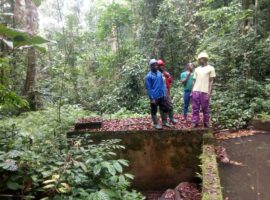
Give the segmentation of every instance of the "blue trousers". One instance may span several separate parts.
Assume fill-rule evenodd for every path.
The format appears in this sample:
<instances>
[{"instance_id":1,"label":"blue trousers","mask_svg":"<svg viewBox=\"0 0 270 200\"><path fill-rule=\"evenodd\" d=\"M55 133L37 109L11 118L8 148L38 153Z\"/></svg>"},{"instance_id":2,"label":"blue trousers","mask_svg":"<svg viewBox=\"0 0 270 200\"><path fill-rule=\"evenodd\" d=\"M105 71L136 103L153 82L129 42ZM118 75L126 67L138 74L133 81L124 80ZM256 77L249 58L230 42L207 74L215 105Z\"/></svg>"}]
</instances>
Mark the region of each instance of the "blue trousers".
<instances>
[{"instance_id":1,"label":"blue trousers","mask_svg":"<svg viewBox=\"0 0 270 200\"><path fill-rule=\"evenodd\" d=\"M191 95L191 91L187 90L189 91L184 91L184 116L187 116L188 112L188 110L191 98L190 93Z\"/></svg>"}]
</instances>

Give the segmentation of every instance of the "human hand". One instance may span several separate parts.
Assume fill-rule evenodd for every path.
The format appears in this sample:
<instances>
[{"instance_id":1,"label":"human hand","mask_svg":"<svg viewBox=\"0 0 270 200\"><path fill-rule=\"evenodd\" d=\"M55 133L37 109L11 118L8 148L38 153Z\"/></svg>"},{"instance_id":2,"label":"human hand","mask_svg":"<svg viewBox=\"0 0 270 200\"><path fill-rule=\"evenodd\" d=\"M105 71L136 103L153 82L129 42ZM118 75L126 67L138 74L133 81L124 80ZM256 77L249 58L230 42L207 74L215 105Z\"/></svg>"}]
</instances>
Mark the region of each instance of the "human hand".
<instances>
[{"instance_id":1,"label":"human hand","mask_svg":"<svg viewBox=\"0 0 270 200\"><path fill-rule=\"evenodd\" d=\"M150 103L152 104L156 104L156 101L155 100L151 100Z\"/></svg>"},{"instance_id":2,"label":"human hand","mask_svg":"<svg viewBox=\"0 0 270 200\"><path fill-rule=\"evenodd\" d=\"M209 93L207 93L206 98L206 100L210 100L211 96Z\"/></svg>"}]
</instances>

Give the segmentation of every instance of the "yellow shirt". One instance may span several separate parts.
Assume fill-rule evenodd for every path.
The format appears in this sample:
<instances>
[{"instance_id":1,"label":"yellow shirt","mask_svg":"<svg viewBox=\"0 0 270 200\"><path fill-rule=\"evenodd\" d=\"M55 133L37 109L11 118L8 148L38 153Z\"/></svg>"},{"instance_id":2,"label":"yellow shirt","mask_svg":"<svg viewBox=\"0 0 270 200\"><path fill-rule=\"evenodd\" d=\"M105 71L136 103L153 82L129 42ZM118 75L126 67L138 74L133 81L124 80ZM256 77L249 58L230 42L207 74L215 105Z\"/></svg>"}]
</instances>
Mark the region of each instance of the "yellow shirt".
<instances>
[{"instance_id":1,"label":"yellow shirt","mask_svg":"<svg viewBox=\"0 0 270 200\"><path fill-rule=\"evenodd\" d=\"M208 93L209 91L209 84L210 80L209 79L213 77L216 77L215 70L213 66L209 65L208 65L204 67L200 66L195 69L194 74L195 83L193 89L193 91L203 92Z\"/></svg>"}]
</instances>

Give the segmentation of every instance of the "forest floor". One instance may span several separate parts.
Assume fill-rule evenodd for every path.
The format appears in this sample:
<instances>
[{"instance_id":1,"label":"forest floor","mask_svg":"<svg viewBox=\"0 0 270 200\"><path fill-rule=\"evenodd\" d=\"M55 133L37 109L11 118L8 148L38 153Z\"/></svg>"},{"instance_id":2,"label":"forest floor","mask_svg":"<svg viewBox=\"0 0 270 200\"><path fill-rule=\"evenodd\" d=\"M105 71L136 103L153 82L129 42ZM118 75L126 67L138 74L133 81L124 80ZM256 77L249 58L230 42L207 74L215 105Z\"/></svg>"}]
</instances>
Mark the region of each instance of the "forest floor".
<instances>
[{"instance_id":1,"label":"forest floor","mask_svg":"<svg viewBox=\"0 0 270 200\"><path fill-rule=\"evenodd\" d=\"M152 120L150 114L149 116L137 118L114 119L109 119L103 120L100 118L84 118L78 119L76 123L87 123L98 122L102 122L102 124L101 128L89 129L86 128L82 130L85 131L97 132L110 131L120 131L141 130L154 130ZM173 125L174 124L169 124L172 125L172 128L164 127L163 125L163 129L188 129L192 127L191 116L191 115L188 116L188 120L186 121L183 116L183 115L179 114L175 114L174 116L178 121L178 123ZM159 116L159 124L161 124L161 120ZM202 128L202 125L198 126ZM74 129L72 127L71 131ZM169 118L168 121L169 123Z\"/></svg>"}]
</instances>

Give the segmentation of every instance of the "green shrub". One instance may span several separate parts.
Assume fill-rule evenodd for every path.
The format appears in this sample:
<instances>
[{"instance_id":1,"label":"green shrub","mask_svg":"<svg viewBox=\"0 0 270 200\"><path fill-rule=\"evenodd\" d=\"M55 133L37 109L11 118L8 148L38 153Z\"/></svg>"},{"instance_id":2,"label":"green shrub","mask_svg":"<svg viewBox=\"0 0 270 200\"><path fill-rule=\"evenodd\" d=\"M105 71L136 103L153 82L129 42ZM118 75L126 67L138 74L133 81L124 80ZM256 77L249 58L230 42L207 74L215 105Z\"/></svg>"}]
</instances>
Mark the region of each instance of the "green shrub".
<instances>
[{"instance_id":1,"label":"green shrub","mask_svg":"<svg viewBox=\"0 0 270 200\"><path fill-rule=\"evenodd\" d=\"M77 138L71 141L67 141L66 136L66 132L74 121L80 117L95 116L78 106L63 106L61 110L61 122L56 120L56 109L50 108L42 111L25 113L17 118L12 118L1 121L0 148L0 193L7 193L32 196L39 199L46 197L50 199L113 199L117 200L126 198L128 200L143 199L142 195L134 191L129 192L130 181L134 176L124 173L124 167L128 166L127 160L117 159L115 151L124 147L117 144L119 140L104 141L99 144L90 144L82 138Z\"/></svg>"},{"instance_id":2,"label":"green shrub","mask_svg":"<svg viewBox=\"0 0 270 200\"><path fill-rule=\"evenodd\" d=\"M149 114L150 112L150 101L148 97L149 96L142 96L142 97L137 100L139 101L137 101L132 109L132 111L133 111L140 114Z\"/></svg>"},{"instance_id":3,"label":"green shrub","mask_svg":"<svg viewBox=\"0 0 270 200\"><path fill-rule=\"evenodd\" d=\"M128 165L128 161L114 158L116 154L112 151L124 147L116 144L119 141L104 141L97 145L92 144L88 145L81 145L82 140L74 140L70 148L64 147L63 138L54 137L53 140L37 140L28 147L30 148L25 148L24 144L17 145L10 151L0 151L0 171L1 177L0 192L14 191L11 193L19 193L23 195L30 195L38 197L49 197L53 199L65 199L69 198L78 199L95 199L101 195L108 197L105 199L121 199L125 196L133 196L137 195L137 199L143 199L142 196L134 191L131 194L127 189L130 185L130 181L134 176L124 173L124 167Z\"/></svg>"},{"instance_id":4,"label":"green shrub","mask_svg":"<svg viewBox=\"0 0 270 200\"><path fill-rule=\"evenodd\" d=\"M184 95L183 88L183 87L179 80L174 80L173 85L171 89L172 103L173 101L174 109L175 113L178 113L182 114L183 112L184 104L183 93ZM189 110L191 111L191 101L190 104Z\"/></svg>"},{"instance_id":5,"label":"green shrub","mask_svg":"<svg viewBox=\"0 0 270 200\"><path fill-rule=\"evenodd\" d=\"M212 98L213 98L211 105L211 111L212 115L211 118L213 123L216 128L242 128L247 126L250 119L252 118L253 114L252 109L250 109L245 100L246 99L239 99L239 96L230 94L229 92L217 92L215 93L214 93Z\"/></svg>"}]
</instances>

